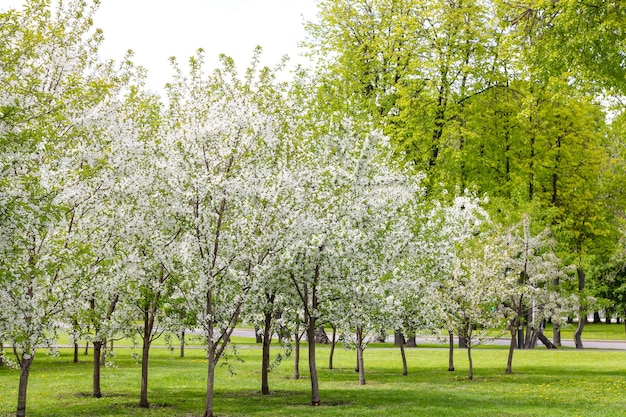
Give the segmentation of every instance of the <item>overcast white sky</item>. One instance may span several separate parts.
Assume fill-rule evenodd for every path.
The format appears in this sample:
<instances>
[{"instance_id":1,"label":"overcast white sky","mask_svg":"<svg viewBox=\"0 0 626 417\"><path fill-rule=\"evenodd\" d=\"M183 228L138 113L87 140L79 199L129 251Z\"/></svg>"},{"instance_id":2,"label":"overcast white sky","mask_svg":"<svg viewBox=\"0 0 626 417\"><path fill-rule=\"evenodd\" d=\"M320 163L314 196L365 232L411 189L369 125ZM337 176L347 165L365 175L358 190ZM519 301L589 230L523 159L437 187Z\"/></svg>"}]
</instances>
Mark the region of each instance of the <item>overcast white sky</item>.
<instances>
[{"instance_id":1,"label":"overcast white sky","mask_svg":"<svg viewBox=\"0 0 626 417\"><path fill-rule=\"evenodd\" d=\"M305 38L304 20L314 20L316 15L316 0L103 0L94 20L95 27L102 28L106 39L100 51L103 58L121 59L129 48L135 52L134 61L149 70L148 88L161 91L171 73L168 61L169 56L176 56L179 62L186 64L187 60L200 47L204 49L207 63L207 70L214 67L221 52L234 58L238 68L245 68L249 62L256 44L263 47L263 64L272 66L279 62L281 55L289 54L291 63L304 61L296 45ZM12 7L20 8L24 0L0 0L0 11Z\"/></svg>"}]
</instances>

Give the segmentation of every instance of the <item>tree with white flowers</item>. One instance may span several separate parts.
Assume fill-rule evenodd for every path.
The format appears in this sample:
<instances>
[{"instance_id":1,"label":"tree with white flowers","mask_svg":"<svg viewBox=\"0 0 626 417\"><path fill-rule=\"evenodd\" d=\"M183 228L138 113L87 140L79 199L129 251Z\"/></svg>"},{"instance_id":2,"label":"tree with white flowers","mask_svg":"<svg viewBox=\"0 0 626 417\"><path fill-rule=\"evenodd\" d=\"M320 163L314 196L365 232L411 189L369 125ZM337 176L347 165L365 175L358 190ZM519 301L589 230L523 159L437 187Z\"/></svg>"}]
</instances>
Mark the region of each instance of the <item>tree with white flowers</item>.
<instances>
[{"instance_id":1,"label":"tree with white flowers","mask_svg":"<svg viewBox=\"0 0 626 417\"><path fill-rule=\"evenodd\" d=\"M169 105L165 112L164 136L168 147L168 184L178 204L171 208L183 227L181 239L182 254L180 274L186 278L181 286L191 310L196 312L197 324L202 330L207 346L208 372L205 417L213 416L215 366L224 354L235 326L242 313L242 308L257 280L262 279L271 268L270 259L281 239L274 233L282 227L279 223L286 178L272 161L281 149L279 110L280 85L275 81L273 69L257 69L260 49L256 50L253 61L244 78L240 79L232 60L222 56L221 66L208 76L203 71L203 57L201 52L190 60L189 74L185 75L173 60L175 75L167 90Z\"/></svg>"},{"instance_id":2,"label":"tree with white flowers","mask_svg":"<svg viewBox=\"0 0 626 417\"><path fill-rule=\"evenodd\" d=\"M82 1L67 1L52 9L46 1L30 0L21 11L10 10L0 15L0 82L2 89L0 100L0 236L0 335L14 347L21 370L18 394L17 417L25 416L28 378L36 349L51 343L61 313L77 302L71 289L77 287L82 279L81 273L89 261L90 243L78 230L98 201L104 181L100 174L107 167L108 147L108 129L114 119L118 106L117 96L127 82L127 70L118 70L109 62L103 63L98 59L97 50L102 40L101 32L91 30L92 16L95 8Z\"/></svg>"},{"instance_id":3,"label":"tree with white flowers","mask_svg":"<svg viewBox=\"0 0 626 417\"><path fill-rule=\"evenodd\" d=\"M507 375L512 373L513 351L517 348L533 348L539 338L548 348L557 348L543 333L546 319L550 319L556 324L564 323L568 312L572 310L574 300L564 295L561 285L555 285L555 281L562 284L572 280L573 267L566 267L554 252L556 242L553 238L549 229L545 229L537 233L532 233L530 217L524 216L522 222L510 229L499 238L498 244L500 251L505 257L505 278L508 284L505 292L510 310L510 326L511 340L506 370Z\"/></svg>"}]
</instances>

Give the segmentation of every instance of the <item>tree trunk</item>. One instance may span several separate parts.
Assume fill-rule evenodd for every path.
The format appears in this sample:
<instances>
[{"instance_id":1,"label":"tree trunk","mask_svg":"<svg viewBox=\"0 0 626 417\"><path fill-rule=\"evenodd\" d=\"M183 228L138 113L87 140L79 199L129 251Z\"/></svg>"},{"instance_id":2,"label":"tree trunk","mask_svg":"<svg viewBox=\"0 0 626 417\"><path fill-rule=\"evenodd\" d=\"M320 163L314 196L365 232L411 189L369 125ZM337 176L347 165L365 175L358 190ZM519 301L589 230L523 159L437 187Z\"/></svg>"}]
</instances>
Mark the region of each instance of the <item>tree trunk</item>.
<instances>
[{"instance_id":1,"label":"tree trunk","mask_svg":"<svg viewBox=\"0 0 626 417\"><path fill-rule=\"evenodd\" d=\"M406 346L409 347L417 347L416 338L416 336L414 335L409 335L406 339Z\"/></svg>"},{"instance_id":2,"label":"tree trunk","mask_svg":"<svg viewBox=\"0 0 626 417\"><path fill-rule=\"evenodd\" d=\"M364 371L363 350L363 333L362 328L358 327L356 333L357 339L357 360L359 375L359 385L365 385L366 383Z\"/></svg>"},{"instance_id":3,"label":"tree trunk","mask_svg":"<svg viewBox=\"0 0 626 417\"><path fill-rule=\"evenodd\" d=\"M576 349L583 349L582 337L582 333L587 320L586 312L582 306L582 302L579 309L578 320L578 325L576 330L574 333L574 338ZM579 291L580 296L582 297L582 292L585 287L585 273L579 268L577 268Z\"/></svg>"},{"instance_id":4,"label":"tree trunk","mask_svg":"<svg viewBox=\"0 0 626 417\"><path fill-rule=\"evenodd\" d=\"M586 315L582 314L579 316L577 328L574 333L574 337L575 345L576 349L583 349L582 335L584 327L585 324L587 320Z\"/></svg>"},{"instance_id":5,"label":"tree trunk","mask_svg":"<svg viewBox=\"0 0 626 417\"><path fill-rule=\"evenodd\" d=\"M599 312L595 311L593 317L594 317L593 322L595 324L603 323L602 322Z\"/></svg>"},{"instance_id":6,"label":"tree trunk","mask_svg":"<svg viewBox=\"0 0 626 417\"><path fill-rule=\"evenodd\" d=\"M146 337L145 332L148 330L144 330L144 338L142 348L142 360L141 365L142 369L141 374L141 385L139 407L144 408L149 408L148 395L148 376L149 366L148 368L149 360L150 336Z\"/></svg>"},{"instance_id":7,"label":"tree trunk","mask_svg":"<svg viewBox=\"0 0 626 417\"><path fill-rule=\"evenodd\" d=\"M295 338L295 347L294 368L294 379L298 380L299 378L300 380L299 364L300 358L300 337L301 337L298 329L296 329Z\"/></svg>"},{"instance_id":8,"label":"tree trunk","mask_svg":"<svg viewBox=\"0 0 626 417\"><path fill-rule=\"evenodd\" d=\"M182 329L181 331L181 335L180 342L181 340L180 349L180 357L183 358L185 357L185 329Z\"/></svg>"},{"instance_id":9,"label":"tree trunk","mask_svg":"<svg viewBox=\"0 0 626 417\"><path fill-rule=\"evenodd\" d=\"M469 366L469 374L468 378L469 380L473 380L473 362L471 352L471 343L467 343L467 350Z\"/></svg>"},{"instance_id":10,"label":"tree trunk","mask_svg":"<svg viewBox=\"0 0 626 417\"><path fill-rule=\"evenodd\" d=\"M22 353L20 363L20 375L18 393L18 399L17 406L16 417L25 417L26 415L27 392L28 382L30 372L30 368L33 360L33 356L28 356Z\"/></svg>"},{"instance_id":11,"label":"tree trunk","mask_svg":"<svg viewBox=\"0 0 626 417\"><path fill-rule=\"evenodd\" d=\"M466 338L462 335L459 334L458 338L459 342L459 348L467 348L467 342Z\"/></svg>"},{"instance_id":12,"label":"tree trunk","mask_svg":"<svg viewBox=\"0 0 626 417\"><path fill-rule=\"evenodd\" d=\"M511 337L507 362L507 366L505 372L505 374L512 374L512 363L513 359L514 351L517 345L516 337L517 331L516 327L516 323L511 324Z\"/></svg>"},{"instance_id":13,"label":"tree trunk","mask_svg":"<svg viewBox=\"0 0 626 417\"><path fill-rule=\"evenodd\" d=\"M538 332L538 339L549 349L557 349L557 346L553 343L545 336L543 332Z\"/></svg>"},{"instance_id":14,"label":"tree trunk","mask_svg":"<svg viewBox=\"0 0 626 417\"><path fill-rule=\"evenodd\" d=\"M311 385L311 403L314 407L320 405L320 395L319 391L317 370L316 366L315 345L315 333L316 317L309 317L307 332L308 342L308 350L309 366Z\"/></svg>"},{"instance_id":15,"label":"tree trunk","mask_svg":"<svg viewBox=\"0 0 626 417\"><path fill-rule=\"evenodd\" d=\"M554 344L557 348L562 346L561 341L561 337L560 324L554 323L553 324L553 336Z\"/></svg>"},{"instance_id":16,"label":"tree trunk","mask_svg":"<svg viewBox=\"0 0 626 417\"><path fill-rule=\"evenodd\" d=\"M320 327L315 330L315 333L316 343L325 344L330 344L330 340L327 335L325 331L324 327Z\"/></svg>"},{"instance_id":17,"label":"tree trunk","mask_svg":"<svg viewBox=\"0 0 626 417\"><path fill-rule=\"evenodd\" d=\"M256 325L254 328L255 334L255 343L260 344L264 343L263 342L263 338L261 334L259 333L259 329Z\"/></svg>"},{"instance_id":18,"label":"tree trunk","mask_svg":"<svg viewBox=\"0 0 626 417\"><path fill-rule=\"evenodd\" d=\"M101 398L102 395L101 390L100 381L100 377L101 361L100 363L102 342L100 341L94 341L93 344L93 385L92 396L96 398Z\"/></svg>"},{"instance_id":19,"label":"tree trunk","mask_svg":"<svg viewBox=\"0 0 626 417\"><path fill-rule=\"evenodd\" d=\"M89 353L89 342L87 341L85 345L84 354L84 355L88 355Z\"/></svg>"},{"instance_id":20,"label":"tree trunk","mask_svg":"<svg viewBox=\"0 0 626 417\"><path fill-rule=\"evenodd\" d=\"M213 411L214 393L215 367L216 364L215 359L216 359L214 342L212 340L212 335L213 334L209 335L208 348L208 363L207 386L207 392L205 412L202 417L214 417Z\"/></svg>"},{"instance_id":21,"label":"tree trunk","mask_svg":"<svg viewBox=\"0 0 626 417\"><path fill-rule=\"evenodd\" d=\"M4 364L4 345L2 341L0 341L0 366L3 366Z\"/></svg>"},{"instance_id":22,"label":"tree trunk","mask_svg":"<svg viewBox=\"0 0 626 417\"><path fill-rule=\"evenodd\" d=\"M106 364L106 359L107 353L106 355L107 347L107 341L105 340L101 345L101 346L100 365L103 366Z\"/></svg>"},{"instance_id":23,"label":"tree trunk","mask_svg":"<svg viewBox=\"0 0 626 417\"><path fill-rule=\"evenodd\" d=\"M271 332L272 314L270 311L265 311L265 319L263 332L262 361L262 384L261 391L263 395L268 395L270 394L268 373L269 375L270 359Z\"/></svg>"},{"instance_id":24,"label":"tree trunk","mask_svg":"<svg viewBox=\"0 0 626 417\"><path fill-rule=\"evenodd\" d=\"M455 371L454 362L454 336L453 332L449 332L449 364L448 371L451 372Z\"/></svg>"},{"instance_id":25,"label":"tree trunk","mask_svg":"<svg viewBox=\"0 0 626 417\"><path fill-rule=\"evenodd\" d=\"M403 367L403 371L402 375L407 377L408 373L408 368L405 350L404 345L404 339L403 336L400 340L400 350L402 359Z\"/></svg>"},{"instance_id":26,"label":"tree trunk","mask_svg":"<svg viewBox=\"0 0 626 417\"><path fill-rule=\"evenodd\" d=\"M404 346L406 343L404 337L404 336L401 332L395 331L394 334L394 344L399 347L402 346Z\"/></svg>"},{"instance_id":27,"label":"tree trunk","mask_svg":"<svg viewBox=\"0 0 626 417\"><path fill-rule=\"evenodd\" d=\"M160 298L160 292L156 292L155 300L152 305L144 310L144 324L142 340L142 365L141 386L139 407L144 408L149 408L148 395L148 391L149 353L152 340L152 335L156 318L158 305L158 301Z\"/></svg>"},{"instance_id":28,"label":"tree trunk","mask_svg":"<svg viewBox=\"0 0 626 417\"><path fill-rule=\"evenodd\" d=\"M333 364L334 352L336 344L336 331L337 329L335 325L332 325L333 332L332 335L331 345L329 357L329 369L332 370L333 368Z\"/></svg>"},{"instance_id":29,"label":"tree trunk","mask_svg":"<svg viewBox=\"0 0 626 417\"><path fill-rule=\"evenodd\" d=\"M78 363L79 361L79 346L78 342L75 341L74 344L73 359L73 363Z\"/></svg>"}]
</instances>

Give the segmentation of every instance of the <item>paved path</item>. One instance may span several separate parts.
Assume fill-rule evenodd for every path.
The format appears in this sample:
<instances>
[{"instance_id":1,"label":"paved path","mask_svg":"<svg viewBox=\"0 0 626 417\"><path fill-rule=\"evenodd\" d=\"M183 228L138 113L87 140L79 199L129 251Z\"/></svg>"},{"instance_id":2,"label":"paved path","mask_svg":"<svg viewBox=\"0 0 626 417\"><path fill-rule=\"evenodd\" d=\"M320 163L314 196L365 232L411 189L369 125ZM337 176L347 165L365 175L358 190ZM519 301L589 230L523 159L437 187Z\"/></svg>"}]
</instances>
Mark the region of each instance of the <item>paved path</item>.
<instances>
[{"instance_id":1,"label":"paved path","mask_svg":"<svg viewBox=\"0 0 626 417\"><path fill-rule=\"evenodd\" d=\"M626 340L585 340L583 337L583 348L604 349L626 350ZM232 336L247 337L254 337L254 330L250 329L235 329ZM502 346L509 346L511 340L507 338L497 338L485 343L486 344ZM441 342L435 337L417 337L416 340L418 345L426 343L426 344L439 343ZM562 346L567 347L575 347L574 341L570 339L562 339ZM393 342L393 336L389 336L387 340L389 342ZM539 341L537 346L540 350L543 346ZM329 338L332 336L330 333Z\"/></svg>"}]
</instances>

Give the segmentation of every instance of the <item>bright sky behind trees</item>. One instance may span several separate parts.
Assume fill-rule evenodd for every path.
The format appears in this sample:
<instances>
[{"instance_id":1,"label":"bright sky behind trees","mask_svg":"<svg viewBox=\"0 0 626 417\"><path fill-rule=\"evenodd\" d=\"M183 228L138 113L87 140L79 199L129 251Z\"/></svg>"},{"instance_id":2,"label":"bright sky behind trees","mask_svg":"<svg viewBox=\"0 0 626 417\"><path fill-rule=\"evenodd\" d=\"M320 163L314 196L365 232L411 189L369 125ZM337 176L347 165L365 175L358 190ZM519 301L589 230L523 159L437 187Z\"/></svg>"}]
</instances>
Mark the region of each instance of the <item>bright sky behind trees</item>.
<instances>
[{"instance_id":1,"label":"bright sky behind trees","mask_svg":"<svg viewBox=\"0 0 626 417\"><path fill-rule=\"evenodd\" d=\"M219 54L224 53L234 58L238 67L243 68L250 62L255 46L263 46L262 64L273 66L286 54L290 56L290 67L305 59L299 57L298 43L305 39L304 20L313 20L316 15L316 0L115 0L102 0L94 19L94 26L104 31L105 40L100 50L101 57L119 61L129 48L135 52L134 62L149 69L147 87L160 92L172 73L168 61L168 57L175 56L182 63L192 56L198 48L203 48L210 68L217 64ZM22 7L24 0L0 0L0 10Z\"/></svg>"}]
</instances>

